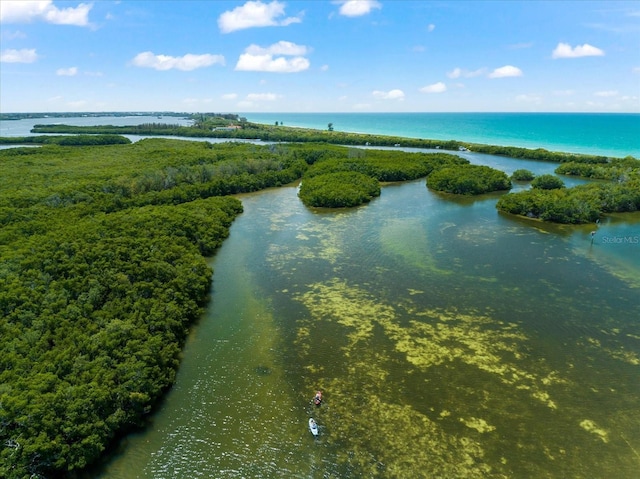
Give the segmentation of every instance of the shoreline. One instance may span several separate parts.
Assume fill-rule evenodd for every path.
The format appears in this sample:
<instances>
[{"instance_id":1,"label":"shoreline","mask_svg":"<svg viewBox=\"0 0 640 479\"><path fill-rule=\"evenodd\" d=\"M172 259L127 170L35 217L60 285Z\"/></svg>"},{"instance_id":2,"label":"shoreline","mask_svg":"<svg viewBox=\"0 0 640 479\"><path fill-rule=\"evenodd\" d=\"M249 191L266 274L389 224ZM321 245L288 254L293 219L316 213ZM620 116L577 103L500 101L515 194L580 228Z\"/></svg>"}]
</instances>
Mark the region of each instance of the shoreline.
<instances>
[{"instance_id":1,"label":"shoreline","mask_svg":"<svg viewBox=\"0 0 640 479\"><path fill-rule=\"evenodd\" d=\"M395 138L393 142L371 146L393 146L397 143L420 141L430 141L434 145L440 142L532 150L542 150L570 155L599 156L613 158L640 157L640 113L523 113L519 112L425 113L260 113L235 115L247 121L274 133L274 138L262 138L263 141L288 141L282 135L284 128L296 132L318 132L319 141L327 141L328 123L333 123L333 133L348 136L353 135ZM48 121L40 122L32 117L8 121L2 126L1 137L32 136L31 129L38 123L49 125L62 121L73 127L87 128L89 133L92 127L112 125L117 134L137 134L138 132L124 132L123 127L135 127L141 121L157 123L157 118L132 112L128 115L98 116L110 113L98 114L60 114L60 118L50 118L55 114L46 114ZM176 121L179 126L189 126L192 120L189 113L176 113L170 117L168 112L163 112L167 126ZM577 117L579 125L586 124L590 128L577 137L575 126L566 131L566 118ZM170 136L149 131L147 136ZM210 138L223 138L223 135L206 136ZM610 118L619 119L609 123Z\"/></svg>"},{"instance_id":2,"label":"shoreline","mask_svg":"<svg viewBox=\"0 0 640 479\"><path fill-rule=\"evenodd\" d=\"M640 157L640 113L612 113L478 112L462 113L454 112L428 113L275 113L242 113L250 122L272 126L274 121L284 121L284 126L325 130L328 122L333 123L335 131L380 135L399 136L414 139L427 138L442 141L456 140L460 142L532 149L542 148L552 151L623 158L627 156ZM577 121L569 122L570 117Z\"/></svg>"}]
</instances>

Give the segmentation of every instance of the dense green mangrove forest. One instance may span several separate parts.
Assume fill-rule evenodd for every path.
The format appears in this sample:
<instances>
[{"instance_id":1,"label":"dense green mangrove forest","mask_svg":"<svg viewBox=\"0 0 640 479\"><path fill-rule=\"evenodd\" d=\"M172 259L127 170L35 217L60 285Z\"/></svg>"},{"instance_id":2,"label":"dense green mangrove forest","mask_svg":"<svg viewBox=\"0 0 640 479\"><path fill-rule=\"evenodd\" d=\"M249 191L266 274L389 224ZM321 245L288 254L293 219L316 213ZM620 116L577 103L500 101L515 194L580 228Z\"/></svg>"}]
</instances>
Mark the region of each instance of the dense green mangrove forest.
<instances>
[{"instance_id":1,"label":"dense green mangrove forest","mask_svg":"<svg viewBox=\"0 0 640 479\"><path fill-rule=\"evenodd\" d=\"M0 443L0 476L10 478L63 477L96 461L115 437L139 425L174 380L186 334L209 300L212 271L206 262L226 238L234 218L242 212L242 203L230 195L284 185L302 179L299 197L308 206L341 207L358 205L380 195L380 183L426 178L428 187L457 194L475 194L511 188L505 173L471 164L459 156L442 152L422 153L354 148L329 144L395 144L456 150L462 145L386 137L263 126L227 119L219 124L239 123L237 129L217 130L204 119L195 127L143 126L139 127L83 127L79 136L42 136L2 139L3 143L36 144L40 147L0 149L0 337ZM558 172L605 180L573 188L539 189L502 195L497 206L503 212L571 224L592 221L604 213L640 210L640 161L630 158L615 160L544 153L497 147L490 153L564 162ZM126 133L163 135L172 135L253 138L297 143L257 144L234 142L216 143L154 138L133 143L120 135ZM70 133L75 128L53 125L34 129L39 132Z\"/></svg>"},{"instance_id":2,"label":"dense green mangrove forest","mask_svg":"<svg viewBox=\"0 0 640 479\"><path fill-rule=\"evenodd\" d=\"M128 144L132 142L129 139L120 135L110 134L80 134L78 135L37 135L25 137L0 137L0 145L33 145L54 144L64 146L82 146L99 145Z\"/></svg>"},{"instance_id":3,"label":"dense green mangrove forest","mask_svg":"<svg viewBox=\"0 0 640 479\"><path fill-rule=\"evenodd\" d=\"M508 194L498 202L497 208L506 213L553 222L573 224L590 222L604 214L615 212L637 211L640 207L639 191L640 160L632 157L615 158L593 155L581 155L537 149L458 142L342 132L333 129L321 130L252 123L237 115L198 114L192 116L193 125L185 126L156 123L133 126L102 126L34 125L33 133L62 133L116 135L128 134L149 135L174 135L203 138L250 139L274 142L301 142L359 146L419 148L453 151L463 151L525 159L560 163L555 173L592 179L607 180L607 184L600 183L582 187L564 189L555 179L546 185L556 184L554 188L538 187L540 180L528 191ZM471 195L510 190L510 183L504 174L457 164L431 177L428 184L429 188L453 194ZM334 176L309 183L301 191L301 197L307 205L332 207L351 206L369 201L377 194L368 188L357 187L355 191L346 192L344 182ZM376 171L359 171L382 181L398 181L415 177L416 171L384 178ZM527 181L529 177L521 172L512 179L516 181ZM344 200L337 199L338 190L346 194ZM335 165L326 165L327 169L336 170ZM469 162L460 158L461 163Z\"/></svg>"},{"instance_id":4,"label":"dense green mangrove forest","mask_svg":"<svg viewBox=\"0 0 640 479\"><path fill-rule=\"evenodd\" d=\"M165 139L146 139L133 144L111 137L100 146L86 146L86 138L67 136L64 145L54 139L37 148L11 148L0 151L0 254L1 367L0 372L0 440L5 445L0 454L0 476L11 478L60 476L93 463L116 436L137 425L173 381L188 328L197 319L208 298L212 274L206 260L228 235L229 226L242 209L241 203L229 195L288 184L303 177L309 171L308 183L331 174L339 175L324 196L325 205L344 184L354 183L350 175L359 175L369 187L379 192L379 182L419 178L441 165L467 162L453 155L360 150L324 144L257 145L242 143L216 144Z\"/></svg>"},{"instance_id":5,"label":"dense green mangrove forest","mask_svg":"<svg viewBox=\"0 0 640 479\"><path fill-rule=\"evenodd\" d=\"M503 212L557 223L572 224L591 223L607 213L631 212L640 210L640 159L628 158L594 162L589 158L576 158L570 162L560 164L554 171L559 174L602 180L566 189L561 179L552 175L544 175L532 179L531 189L505 195L498 200L496 207ZM530 177L520 173L519 178Z\"/></svg>"},{"instance_id":6,"label":"dense green mangrove forest","mask_svg":"<svg viewBox=\"0 0 640 479\"><path fill-rule=\"evenodd\" d=\"M503 172L487 166L475 165L457 165L438 169L429 176L427 182L427 186L432 189L448 193L467 195L477 195L491 192L511 189L511 183L507 175Z\"/></svg>"}]
</instances>

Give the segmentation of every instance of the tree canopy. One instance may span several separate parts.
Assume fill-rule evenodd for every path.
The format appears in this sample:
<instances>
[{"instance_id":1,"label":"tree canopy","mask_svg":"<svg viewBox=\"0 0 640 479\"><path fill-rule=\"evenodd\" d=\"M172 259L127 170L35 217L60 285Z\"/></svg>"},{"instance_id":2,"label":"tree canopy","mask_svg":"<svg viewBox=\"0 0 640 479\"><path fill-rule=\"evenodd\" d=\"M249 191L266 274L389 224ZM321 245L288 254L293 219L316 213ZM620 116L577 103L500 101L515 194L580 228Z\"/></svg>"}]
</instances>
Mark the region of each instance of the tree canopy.
<instances>
[{"instance_id":1,"label":"tree canopy","mask_svg":"<svg viewBox=\"0 0 640 479\"><path fill-rule=\"evenodd\" d=\"M507 194L500 197L496 206L499 210L507 213L559 223L576 224L593 222L605 213L620 212L630 212L640 210L640 178L626 183L589 184L568 188L544 189L534 188L530 190Z\"/></svg>"},{"instance_id":2,"label":"tree canopy","mask_svg":"<svg viewBox=\"0 0 640 479\"><path fill-rule=\"evenodd\" d=\"M564 182L558 177L554 175L548 174L544 174L537 177L532 181L531 186L533 188L542 189L546 190L564 188Z\"/></svg>"},{"instance_id":3,"label":"tree canopy","mask_svg":"<svg viewBox=\"0 0 640 479\"><path fill-rule=\"evenodd\" d=\"M303 181L299 193L300 198L307 206L336 208L356 206L369 201L374 197L380 195L380 186L378 181L362 173L346 172L328 173L315 176Z\"/></svg>"},{"instance_id":4,"label":"tree canopy","mask_svg":"<svg viewBox=\"0 0 640 479\"><path fill-rule=\"evenodd\" d=\"M526 169L516 169L512 174L511 179L515 181L530 181L534 179L536 175L532 172Z\"/></svg>"},{"instance_id":5,"label":"tree canopy","mask_svg":"<svg viewBox=\"0 0 640 479\"><path fill-rule=\"evenodd\" d=\"M343 132L332 129L323 130L304 128L283 127L281 121L279 126L252 123L236 115L206 114L191 115L194 122L192 126L183 126L159 123L130 126L97 126L35 125L31 133L85 133L155 135L171 135L193 137L204 137L234 139L259 139L264 141L324 143L340 145L397 146L416 148L437 149L453 151L468 150L475 152L509 157L562 163L575 161L596 164L604 164L612 159L602 156L555 152L540 148L535 149L507 146L487 145L451 140L441 140ZM233 126L233 128L216 128L219 126Z\"/></svg>"},{"instance_id":6,"label":"tree canopy","mask_svg":"<svg viewBox=\"0 0 640 479\"><path fill-rule=\"evenodd\" d=\"M229 194L285 184L300 178L307 166L304 153L294 154L293 149L232 143L214 146L209 143L151 139L132 144L93 146L64 146L88 143L82 138L66 137L66 142L44 142L41 148L13 148L0 151L0 306L0 328L0 418L0 477L55 477L82 468L94 461L118 432L138 423L174 379L185 334L208 298L212 272L204 260L222 243L235 216L243 210L240 202Z\"/></svg>"},{"instance_id":7,"label":"tree canopy","mask_svg":"<svg viewBox=\"0 0 640 479\"><path fill-rule=\"evenodd\" d=\"M509 179L505 173L487 166L471 165L457 165L440 168L436 170L427 177L427 186L431 189L448 193L467 195L476 195L495 191L508 190L512 187Z\"/></svg>"}]
</instances>

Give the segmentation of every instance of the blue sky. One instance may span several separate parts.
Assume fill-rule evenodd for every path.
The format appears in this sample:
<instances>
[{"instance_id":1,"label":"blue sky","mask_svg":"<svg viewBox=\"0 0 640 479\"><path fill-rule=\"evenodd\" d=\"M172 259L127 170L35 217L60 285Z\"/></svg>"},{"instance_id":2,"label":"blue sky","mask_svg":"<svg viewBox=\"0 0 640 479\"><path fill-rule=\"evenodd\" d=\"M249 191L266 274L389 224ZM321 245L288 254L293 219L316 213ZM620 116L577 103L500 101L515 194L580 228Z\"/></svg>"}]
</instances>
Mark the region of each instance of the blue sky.
<instances>
[{"instance_id":1,"label":"blue sky","mask_svg":"<svg viewBox=\"0 0 640 479\"><path fill-rule=\"evenodd\" d=\"M477 111L640 112L640 1L481 1L404 1L400 0L304 1L51 1L1 1L0 6L0 112L110 111L251 112L440 112Z\"/></svg>"}]
</instances>

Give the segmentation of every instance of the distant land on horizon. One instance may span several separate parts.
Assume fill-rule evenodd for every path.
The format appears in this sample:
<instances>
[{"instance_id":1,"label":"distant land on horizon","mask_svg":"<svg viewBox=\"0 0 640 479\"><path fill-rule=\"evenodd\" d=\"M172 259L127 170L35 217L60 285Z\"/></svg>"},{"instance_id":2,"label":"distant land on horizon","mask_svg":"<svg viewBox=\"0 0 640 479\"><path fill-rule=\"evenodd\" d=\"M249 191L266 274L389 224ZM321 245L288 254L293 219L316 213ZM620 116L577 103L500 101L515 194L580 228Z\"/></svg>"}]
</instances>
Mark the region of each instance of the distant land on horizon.
<instances>
[{"instance_id":1,"label":"distant land on horizon","mask_svg":"<svg viewBox=\"0 0 640 479\"><path fill-rule=\"evenodd\" d=\"M14 120L34 118L56 118L99 117L113 117L136 116L155 116L159 115L168 116L189 116L194 113L180 112L158 111L115 111L111 112L103 111L97 111L93 112L18 112L0 113L0 120Z\"/></svg>"},{"instance_id":2,"label":"distant land on horizon","mask_svg":"<svg viewBox=\"0 0 640 479\"><path fill-rule=\"evenodd\" d=\"M36 118L67 118L90 117L116 117L139 116L175 116L184 117L202 114L206 115L229 114L233 112L209 112L205 111L199 112L159 111L101 111L67 112L61 111L59 112L12 112L0 113L0 121ZM533 112L523 111L519 112L507 111L477 111L459 112L455 111L447 112L431 112L427 111L419 112L351 112L347 111L333 112L324 111L310 112L280 111L282 112L267 112L237 113L238 115L263 114L334 114L339 115L343 114L356 115L417 115L421 114L448 115L498 114L511 115L632 115L640 115L640 112Z\"/></svg>"}]
</instances>

